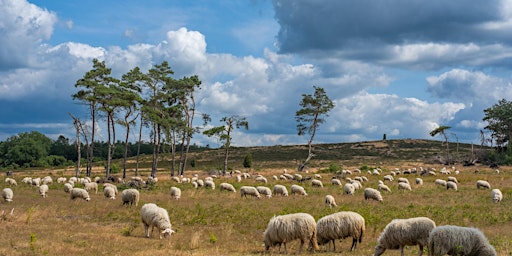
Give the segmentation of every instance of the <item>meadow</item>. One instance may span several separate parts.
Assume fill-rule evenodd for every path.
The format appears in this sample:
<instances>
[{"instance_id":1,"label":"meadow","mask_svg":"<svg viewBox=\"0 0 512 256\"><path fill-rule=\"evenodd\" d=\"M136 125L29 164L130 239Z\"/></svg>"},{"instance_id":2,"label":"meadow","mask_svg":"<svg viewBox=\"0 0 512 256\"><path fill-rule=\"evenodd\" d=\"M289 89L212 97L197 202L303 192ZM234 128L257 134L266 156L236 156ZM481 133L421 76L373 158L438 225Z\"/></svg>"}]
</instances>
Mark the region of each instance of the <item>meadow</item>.
<instances>
[{"instance_id":1,"label":"meadow","mask_svg":"<svg viewBox=\"0 0 512 256\"><path fill-rule=\"evenodd\" d=\"M309 196L298 196L263 198L241 198L238 189L242 185L260 185L250 178L237 183L234 177L220 177L215 179L216 185L228 181L236 187L237 193L193 187L187 183L179 184L171 180L168 174L158 176L159 182L149 189L140 189L141 197L138 206L123 206L119 194L115 200L109 200L103 196L101 184L98 194L91 193L91 201L71 200L63 190L63 185L55 183L58 176L71 177L72 171L40 171L16 172L14 177L19 183L13 189L15 194L13 203L0 202L0 235L0 255L227 255L248 255L277 254L277 248L271 248L269 252L265 252L262 240L262 235L270 218L275 215L300 212L310 213L317 219L337 211L356 211L366 219L366 232L362 241L355 252L349 252L351 239L337 241L337 253L329 252L323 247L314 255L372 255L380 232L392 219L425 216L431 218L439 225L446 224L477 227L483 231L500 255L512 255L512 168L502 167L498 175L490 168L473 166L469 167L455 166L461 172L456 176L459 181L458 191L448 190L435 185L434 180L438 178L446 179L447 175L425 176L422 187L413 183L418 174L400 175L408 178L412 185L413 191L398 191L396 182L387 182L393 193L383 193L384 202L365 201L362 190L356 191L355 195L344 195L342 188L330 184L331 173L321 173L324 187L312 187L310 182L302 183ZM155 230L154 238L145 238L143 226L140 219L140 206L152 202L168 210L175 233L168 239L159 240ZM47 198L41 198L35 187L20 182L23 177L43 177L50 174L54 179ZM475 188L477 179L488 180L494 188L500 188L505 196L501 203L492 203L489 190ZM255 171L249 171L252 175L261 174L268 178L267 186L272 188L274 184L283 184L288 188L297 181L274 181L270 176L282 174L283 169L266 169ZM364 175L370 180L362 186L376 188L381 176L364 173L351 175ZM168 195L171 186L181 187L182 198L176 201ZM328 193L335 197L338 207L331 209L325 206L324 198ZM288 244L288 253L295 253L300 244L296 241ZM419 247L408 247L405 255L417 255ZM186 175L198 174L201 179L209 175L204 171L193 171ZM382 167L384 175L396 167ZM399 251L388 251L383 255L399 255ZM319 170L310 170L306 175L311 175ZM1 188L8 186L1 180ZM119 184L118 188L123 189L125 185ZM304 255L313 253L305 250ZM435 166L439 170L443 166ZM9 212L14 208L13 215Z\"/></svg>"}]
</instances>

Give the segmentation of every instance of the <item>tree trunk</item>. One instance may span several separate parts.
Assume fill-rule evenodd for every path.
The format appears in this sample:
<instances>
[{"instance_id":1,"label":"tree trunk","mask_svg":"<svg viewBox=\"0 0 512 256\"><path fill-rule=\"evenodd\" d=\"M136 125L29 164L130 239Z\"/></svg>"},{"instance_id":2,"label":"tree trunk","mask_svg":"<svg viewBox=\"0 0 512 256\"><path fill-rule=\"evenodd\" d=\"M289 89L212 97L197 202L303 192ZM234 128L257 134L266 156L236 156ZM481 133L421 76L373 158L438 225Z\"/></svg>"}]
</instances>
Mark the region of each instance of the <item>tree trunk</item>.
<instances>
[{"instance_id":1,"label":"tree trunk","mask_svg":"<svg viewBox=\"0 0 512 256\"><path fill-rule=\"evenodd\" d=\"M137 149L136 162L135 176L138 176L139 174L139 168L140 150L142 138L142 134L143 120L143 114L141 113L140 123L139 132L139 136Z\"/></svg>"}]
</instances>

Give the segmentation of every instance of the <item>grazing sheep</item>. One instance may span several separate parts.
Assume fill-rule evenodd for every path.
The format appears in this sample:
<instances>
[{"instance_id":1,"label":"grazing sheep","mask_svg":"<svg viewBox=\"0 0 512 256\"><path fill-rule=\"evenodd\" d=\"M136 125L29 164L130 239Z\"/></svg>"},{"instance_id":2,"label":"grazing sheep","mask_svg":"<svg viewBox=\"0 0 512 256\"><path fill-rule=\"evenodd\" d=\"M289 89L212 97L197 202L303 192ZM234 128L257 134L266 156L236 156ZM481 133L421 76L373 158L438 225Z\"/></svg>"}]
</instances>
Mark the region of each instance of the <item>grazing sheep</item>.
<instances>
[{"instance_id":1,"label":"grazing sheep","mask_svg":"<svg viewBox=\"0 0 512 256\"><path fill-rule=\"evenodd\" d=\"M111 186L108 186L104 187L104 195L106 198L114 200L116 195L115 189Z\"/></svg>"},{"instance_id":2,"label":"grazing sheep","mask_svg":"<svg viewBox=\"0 0 512 256\"><path fill-rule=\"evenodd\" d=\"M203 187L205 184L203 180L199 179L196 181L198 187Z\"/></svg>"},{"instance_id":3,"label":"grazing sheep","mask_svg":"<svg viewBox=\"0 0 512 256\"><path fill-rule=\"evenodd\" d=\"M478 180L476 184L477 185L477 189L483 188L486 189L491 189L491 184L490 186L489 182L482 180Z\"/></svg>"},{"instance_id":4,"label":"grazing sheep","mask_svg":"<svg viewBox=\"0 0 512 256\"><path fill-rule=\"evenodd\" d=\"M386 185L379 180L380 181L378 185L378 190L387 191L387 192L391 192L391 189Z\"/></svg>"},{"instance_id":5,"label":"grazing sheep","mask_svg":"<svg viewBox=\"0 0 512 256\"><path fill-rule=\"evenodd\" d=\"M224 182L219 185L219 191L223 191L224 190L236 193L236 190L232 184L226 183Z\"/></svg>"},{"instance_id":6,"label":"grazing sheep","mask_svg":"<svg viewBox=\"0 0 512 256\"><path fill-rule=\"evenodd\" d=\"M445 226L440 226L433 229L430 234L428 241L429 256L446 255L446 254L453 255L464 255L487 256L496 256L497 254L494 248L489 242L483 233L479 229L474 228L447 225Z\"/></svg>"},{"instance_id":7,"label":"grazing sheep","mask_svg":"<svg viewBox=\"0 0 512 256\"><path fill-rule=\"evenodd\" d=\"M38 187L39 187L41 182L41 178L33 178L31 181L31 185Z\"/></svg>"},{"instance_id":8,"label":"grazing sheep","mask_svg":"<svg viewBox=\"0 0 512 256\"><path fill-rule=\"evenodd\" d=\"M435 184L440 186L442 187L446 187L446 183L448 183L444 180L440 179L436 179L435 182Z\"/></svg>"},{"instance_id":9,"label":"grazing sheep","mask_svg":"<svg viewBox=\"0 0 512 256\"><path fill-rule=\"evenodd\" d=\"M70 193L73 188L73 185L70 183L68 182L64 184L64 192L66 193Z\"/></svg>"},{"instance_id":10,"label":"grazing sheep","mask_svg":"<svg viewBox=\"0 0 512 256\"><path fill-rule=\"evenodd\" d=\"M423 185L423 180L420 178L416 178L415 182L416 182L417 185Z\"/></svg>"},{"instance_id":11,"label":"grazing sheep","mask_svg":"<svg viewBox=\"0 0 512 256\"><path fill-rule=\"evenodd\" d=\"M274 196L279 195L284 196L288 196L288 192L287 188L283 185L276 184L275 186L274 184L273 190L273 194Z\"/></svg>"},{"instance_id":12,"label":"grazing sheep","mask_svg":"<svg viewBox=\"0 0 512 256\"><path fill-rule=\"evenodd\" d=\"M237 175L236 177L236 181L239 182L241 182L242 178L242 176L241 175Z\"/></svg>"},{"instance_id":13,"label":"grazing sheep","mask_svg":"<svg viewBox=\"0 0 512 256\"><path fill-rule=\"evenodd\" d=\"M256 188L260 194L261 195L263 195L268 198L271 198L272 194L272 190L271 192L270 188L263 186L257 186Z\"/></svg>"},{"instance_id":14,"label":"grazing sheep","mask_svg":"<svg viewBox=\"0 0 512 256\"><path fill-rule=\"evenodd\" d=\"M47 184L45 185L53 183L53 179L49 176L47 176L42 179L41 180L41 184Z\"/></svg>"},{"instance_id":15,"label":"grazing sheep","mask_svg":"<svg viewBox=\"0 0 512 256\"><path fill-rule=\"evenodd\" d=\"M93 190L95 193L96 195L98 191L98 184L95 182L89 182L84 185L84 189L88 191L89 191Z\"/></svg>"},{"instance_id":16,"label":"grazing sheep","mask_svg":"<svg viewBox=\"0 0 512 256\"><path fill-rule=\"evenodd\" d=\"M392 175L385 175L384 177L383 175L383 180L386 181L393 181L394 179Z\"/></svg>"},{"instance_id":17,"label":"grazing sheep","mask_svg":"<svg viewBox=\"0 0 512 256\"><path fill-rule=\"evenodd\" d=\"M5 180L6 183L12 186L17 186L17 183L15 179L7 177Z\"/></svg>"},{"instance_id":18,"label":"grazing sheep","mask_svg":"<svg viewBox=\"0 0 512 256\"><path fill-rule=\"evenodd\" d=\"M240 189L241 197L247 197L247 195L249 195L253 197L261 198L260 194L256 188L252 186L242 186Z\"/></svg>"},{"instance_id":19,"label":"grazing sheep","mask_svg":"<svg viewBox=\"0 0 512 256\"><path fill-rule=\"evenodd\" d=\"M354 185L350 183L346 183L344 187L344 190L345 194L352 195L354 195L355 191L355 189Z\"/></svg>"},{"instance_id":20,"label":"grazing sheep","mask_svg":"<svg viewBox=\"0 0 512 256\"><path fill-rule=\"evenodd\" d=\"M313 179L312 182L312 186L321 187L323 187L323 185L322 181L315 179Z\"/></svg>"},{"instance_id":21,"label":"grazing sheep","mask_svg":"<svg viewBox=\"0 0 512 256\"><path fill-rule=\"evenodd\" d=\"M121 194L121 198L124 206L126 204L131 205L135 204L136 207L140 198L140 194L138 190L136 189L124 189Z\"/></svg>"},{"instance_id":22,"label":"grazing sheep","mask_svg":"<svg viewBox=\"0 0 512 256\"><path fill-rule=\"evenodd\" d=\"M109 183L104 183L103 186L104 190L106 187L111 187L114 189L116 196L118 193L118 189L116 185Z\"/></svg>"},{"instance_id":23,"label":"grazing sheep","mask_svg":"<svg viewBox=\"0 0 512 256\"><path fill-rule=\"evenodd\" d=\"M344 239L348 237L352 237L353 239L351 247L351 251L355 250L357 246L357 242L361 243L362 239L365 229L365 219L359 214L355 212L349 211L343 211L335 213L323 217L317 221L317 240L319 245L329 243L329 248L331 240L333 244L333 250L336 251L335 242L336 239Z\"/></svg>"},{"instance_id":24,"label":"grazing sheep","mask_svg":"<svg viewBox=\"0 0 512 256\"><path fill-rule=\"evenodd\" d=\"M356 180L352 180L351 183L354 187L355 190L358 190L362 188L362 185L360 181Z\"/></svg>"},{"instance_id":25,"label":"grazing sheep","mask_svg":"<svg viewBox=\"0 0 512 256\"><path fill-rule=\"evenodd\" d=\"M329 208L336 207L337 207L337 205L335 201L335 198L331 195L326 195L325 198L325 203Z\"/></svg>"},{"instance_id":26,"label":"grazing sheep","mask_svg":"<svg viewBox=\"0 0 512 256\"><path fill-rule=\"evenodd\" d=\"M503 197L502 192L498 189L493 189L491 192L491 196L493 200L493 202L497 203L501 201Z\"/></svg>"},{"instance_id":27,"label":"grazing sheep","mask_svg":"<svg viewBox=\"0 0 512 256\"><path fill-rule=\"evenodd\" d=\"M298 253L301 253L304 242L309 242L310 246L317 250L318 250L316 224L315 219L310 214L304 213L292 213L294 214L289 214L277 216L271 218L264 233L264 242L266 251L269 251L270 247L277 245L279 246L278 252L280 253L281 245L284 244L284 252L287 253L286 243L300 238L300 245Z\"/></svg>"},{"instance_id":28,"label":"grazing sheep","mask_svg":"<svg viewBox=\"0 0 512 256\"><path fill-rule=\"evenodd\" d=\"M365 200L373 199L374 200L381 202L383 201L382 195L381 195L380 191L377 190L372 188L365 188L364 192L364 196Z\"/></svg>"},{"instance_id":29,"label":"grazing sheep","mask_svg":"<svg viewBox=\"0 0 512 256\"><path fill-rule=\"evenodd\" d=\"M447 181L446 184L446 188L447 190L452 189L456 191L458 190L457 183L456 183L452 181Z\"/></svg>"},{"instance_id":30,"label":"grazing sheep","mask_svg":"<svg viewBox=\"0 0 512 256\"><path fill-rule=\"evenodd\" d=\"M57 183L66 183L67 182L67 178L63 177L59 177L58 179L57 177Z\"/></svg>"},{"instance_id":31,"label":"grazing sheep","mask_svg":"<svg viewBox=\"0 0 512 256\"><path fill-rule=\"evenodd\" d=\"M423 248L428 245L429 234L436 226L435 222L428 218L424 217L414 217L416 218L402 219L394 219L386 226L378 239L378 244L375 248L374 256L382 255L387 250L394 250L399 249L402 256L404 255L404 247L408 245L412 246L417 245L419 246L419 256L423 255Z\"/></svg>"},{"instance_id":32,"label":"grazing sheep","mask_svg":"<svg viewBox=\"0 0 512 256\"><path fill-rule=\"evenodd\" d=\"M213 180L205 180L204 184L205 188L211 188L213 191L215 188L215 184Z\"/></svg>"},{"instance_id":33,"label":"grazing sheep","mask_svg":"<svg viewBox=\"0 0 512 256\"><path fill-rule=\"evenodd\" d=\"M177 187L173 186L170 189L170 196L176 200L180 199L181 195L181 189Z\"/></svg>"},{"instance_id":34,"label":"grazing sheep","mask_svg":"<svg viewBox=\"0 0 512 256\"><path fill-rule=\"evenodd\" d=\"M145 235L148 239L151 235L152 236L153 230L156 227L159 233L159 238L162 239L162 237L167 238L171 236L171 234L175 232L172 228L167 210L163 208L159 207L155 204L151 203L147 203L142 206L141 210L141 214L142 220L145 230ZM151 233L150 235L149 229L151 226Z\"/></svg>"},{"instance_id":35,"label":"grazing sheep","mask_svg":"<svg viewBox=\"0 0 512 256\"><path fill-rule=\"evenodd\" d=\"M319 174L314 174L314 178L317 179L322 179L322 176Z\"/></svg>"},{"instance_id":36,"label":"grazing sheep","mask_svg":"<svg viewBox=\"0 0 512 256\"><path fill-rule=\"evenodd\" d=\"M40 197L46 198L47 196L47 195L49 188L47 184L42 184L44 185L39 186L39 194L42 196Z\"/></svg>"},{"instance_id":37,"label":"grazing sheep","mask_svg":"<svg viewBox=\"0 0 512 256\"><path fill-rule=\"evenodd\" d=\"M451 176L450 175L447 179L447 181L451 181L455 183L459 183L457 179L455 177Z\"/></svg>"},{"instance_id":38,"label":"grazing sheep","mask_svg":"<svg viewBox=\"0 0 512 256\"><path fill-rule=\"evenodd\" d=\"M256 182L261 182L266 184L267 183L267 179L265 177L261 176L257 176L255 179Z\"/></svg>"},{"instance_id":39,"label":"grazing sheep","mask_svg":"<svg viewBox=\"0 0 512 256\"><path fill-rule=\"evenodd\" d=\"M341 180L337 179L338 178L334 178L331 180L331 184L334 185L336 185L341 186L342 184Z\"/></svg>"},{"instance_id":40,"label":"grazing sheep","mask_svg":"<svg viewBox=\"0 0 512 256\"><path fill-rule=\"evenodd\" d=\"M397 179L397 182L400 183L405 183L410 184L408 179L406 178L401 177Z\"/></svg>"},{"instance_id":41,"label":"grazing sheep","mask_svg":"<svg viewBox=\"0 0 512 256\"><path fill-rule=\"evenodd\" d=\"M86 201L90 201L90 197L88 192L84 189L80 188L72 188L70 192L70 198L73 200L77 198L78 198L82 199Z\"/></svg>"},{"instance_id":42,"label":"grazing sheep","mask_svg":"<svg viewBox=\"0 0 512 256\"><path fill-rule=\"evenodd\" d=\"M411 191L412 189L409 183L401 182L399 182L398 185L398 190L407 190Z\"/></svg>"},{"instance_id":43,"label":"grazing sheep","mask_svg":"<svg viewBox=\"0 0 512 256\"><path fill-rule=\"evenodd\" d=\"M6 203L7 202L12 202L13 200L13 190L10 188L4 188L2 191L2 196Z\"/></svg>"},{"instance_id":44,"label":"grazing sheep","mask_svg":"<svg viewBox=\"0 0 512 256\"><path fill-rule=\"evenodd\" d=\"M295 185L292 185L290 189L290 193L293 195L296 194L306 196L308 195L305 190L302 186L297 185L293 184Z\"/></svg>"}]
</instances>

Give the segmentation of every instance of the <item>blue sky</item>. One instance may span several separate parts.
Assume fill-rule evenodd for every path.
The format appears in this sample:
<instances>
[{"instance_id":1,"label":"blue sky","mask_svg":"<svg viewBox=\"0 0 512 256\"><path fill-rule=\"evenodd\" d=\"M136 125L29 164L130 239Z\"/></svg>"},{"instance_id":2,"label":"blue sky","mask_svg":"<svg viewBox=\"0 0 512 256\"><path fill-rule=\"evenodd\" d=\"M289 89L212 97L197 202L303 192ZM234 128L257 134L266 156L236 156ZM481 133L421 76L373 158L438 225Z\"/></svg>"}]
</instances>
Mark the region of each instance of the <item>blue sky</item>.
<instances>
[{"instance_id":1,"label":"blue sky","mask_svg":"<svg viewBox=\"0 0 512 256\"><path fill-rule=\"evenodd\" d=\"M176 78L198 74L203 86L197 93L198 111L211 114L215 126L223 116L237 115L246 116L250 130L237 130L233 137L233 146L250 146L298 144L308 143L305 136L297 136L295 117L303 93L313 93L313 85L323 87L336 105L315 137L315 143L331 143L382 139L384 132L388 139L411 138L431 138L428 132L441 125L450 125L451 141L480 143L480 131L486 125L482 121L483 111L503 98L511 100L512 28L512 3L508 1L461 1L359 0L345 1L331 0L303 1L266 0L208 1L50 1L0 0L0 134L0 141L21 132L36 130L55 138L60 135L73 138L73 127L68 112L87 121L87 109L71 99L75 82L91 69L93 58L103 59L117 77L138 65L143 71L165 60L170 63ZM197 135L194 143L215 145L217 141ZM106 129L100 125L97 129L100 133Z\"/></svg>"}]
</instances>

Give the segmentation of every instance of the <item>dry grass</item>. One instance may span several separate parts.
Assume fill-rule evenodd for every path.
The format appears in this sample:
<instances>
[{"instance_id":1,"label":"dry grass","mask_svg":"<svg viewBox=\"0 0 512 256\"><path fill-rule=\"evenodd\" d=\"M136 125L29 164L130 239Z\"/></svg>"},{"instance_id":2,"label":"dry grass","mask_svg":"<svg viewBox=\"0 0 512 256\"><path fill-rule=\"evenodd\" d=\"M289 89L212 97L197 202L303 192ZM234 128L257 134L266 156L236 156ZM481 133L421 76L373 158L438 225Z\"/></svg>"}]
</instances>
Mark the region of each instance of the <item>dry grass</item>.
<instances>
[{"instance_id":1,"label":"dry grass","mask_svg":"<svg viewBox=\"0 0 512 256\"><path fill-rule=\"evenodd\" d=\"M361 190L353 196L342 195L342 188L330 185L330 175L323 174L324 188L316 188L307 183L303 184L310 195L306 197L292 196L287 198L275 197L261 200L240 198L239 193L221 192L217 190L195 189L189 184L174 184L163 172L157 186L150 190L141 190L141 200L138 207L123 207L119 197L115 200L107 200L101 192L91 195L91 202L71 201L62 189L62 184L51 184L48 199L41 198L35 188L21 183L21 178L27 175L45 177L47 172L16 173L19 186L13 188L15 195L13 203L0 202L0 209L5 215L0 220L0 255L257 255L264 254L262 234L270 218L275 215L298 212L311 213L316 219L336 211L347 210L359 212L366 220L366 233L355 254L348 251L351 241L345 240L338 242L336 255L372 255L378 236L386 224L394 218L406 218L420 216L430 217L439 225L449 224L478 227L485 233L500 255L512 255L512 170L503 168L498 176L489 169L474 174L475 167L468 168L458 167L462 172L457 177L460 183L458 192L434 186L434 179L447 176L424 177L424 185L420 187L413 184L415 175L408 176L414 191L399 192L395 182L387 185L394 191L390 194L383 193L384 202L364 201ZM144 230L140 220L140 207L149 201L168 209L173 227L178 232L169 239L159 240L157 233L150 239L144 238ZM492 202L489 190L477 190L475 184L477 179L487 179L494 187L502 189L504 200L497 205ZM285 185L289 188L292 182L272 181L271 175L281 173L280 169L258 170L268 178L270 187L278 183ZM227 181L235 185L237 189L242 185L258 185L252 179L244 180L239 184L232 178L218 178L215 183ZM329 209L322 203L326 194L332 194L340 206L336 209ZM182 198L178 200L171 199L168 192L172 185L182 188ZM377 187L377 181L383 177L362 174L369 178L369 182L364 187ZM406 255L417 255L417 247L407 247ZM293 242L288 245L289 252L295 252L299 242ZM317 255L335 255L322 249ZM398 251L388 251L385 255L399 255ZM1 188L8 186L0 180ZM276 248L272 248L270 253L277 253ZM8 214L13 207L14 216ZM72 173L64 173L68 178Z\"/></svg>"}]
</instances>

